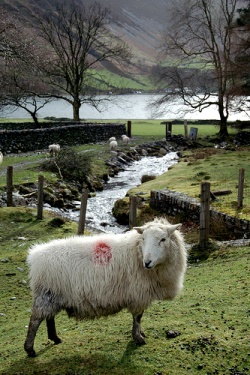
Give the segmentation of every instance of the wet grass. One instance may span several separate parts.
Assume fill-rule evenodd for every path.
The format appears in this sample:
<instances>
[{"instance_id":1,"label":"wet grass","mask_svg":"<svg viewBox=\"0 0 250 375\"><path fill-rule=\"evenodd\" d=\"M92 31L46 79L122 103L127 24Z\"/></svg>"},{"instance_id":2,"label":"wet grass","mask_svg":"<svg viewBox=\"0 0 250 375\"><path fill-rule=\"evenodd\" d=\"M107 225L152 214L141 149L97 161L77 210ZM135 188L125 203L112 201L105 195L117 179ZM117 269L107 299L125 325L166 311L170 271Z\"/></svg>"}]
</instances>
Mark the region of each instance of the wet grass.
<instances>
[{"instance_id":1,"label":"wet grass","mask_svg":"<svg viewBox=\"0 0 250 375\"><path fill-rule=\"evenodd\" d=\"M56 228L50 223L54 218L51 213L46 213L44 220L37 221L34 211L22 208L0 208L0 265L1 269L0 278L0 333L1 337L0 368L0 375L31 375L35 374L60 375L111 375L152 375L156 374L169 375L203 374L246 375L250 373L249 298L249 248L228 248L219 250L211 254L208 260L189 265L183 291L180 296L171 302L155 302L145 313L141 324L146 334L147 345L138 348L131 340L131 316L125 311L114 316L93 321L79 322L68 319L65 313L60 313L57 318L58 335L63 339L62 344L55 346L47 338L44 322L39 329L35 344L38 357L32 359L27 357L23 349L31 307L31 297L28 285L27 268L25 261L28 247L34 242L46 241L52 238L63 237L76 233L76 223L67 222ZM169 330L178 331L179 335L174 338L166 338Z\"/></svg>"}]
</instances>

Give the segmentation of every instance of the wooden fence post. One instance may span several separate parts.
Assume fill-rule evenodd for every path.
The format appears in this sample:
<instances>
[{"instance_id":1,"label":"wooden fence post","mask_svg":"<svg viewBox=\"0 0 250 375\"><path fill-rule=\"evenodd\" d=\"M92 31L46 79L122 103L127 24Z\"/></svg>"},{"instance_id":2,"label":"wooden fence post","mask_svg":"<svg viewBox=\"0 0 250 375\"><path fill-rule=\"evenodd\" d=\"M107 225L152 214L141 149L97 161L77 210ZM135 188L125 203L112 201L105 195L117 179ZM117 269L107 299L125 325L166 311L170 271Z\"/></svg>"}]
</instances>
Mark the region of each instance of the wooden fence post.
<instances>
[{"instance_id":1,"label":"wooden fence post","mask_svg":"<svg viewBox=\"0 0 250 375\"><path fill-rule=\"evenodd\" d=\"M244 184L244 173L245 169L241 168L239 171L238 186L238 209L242 208L243 206L243 200Z\"/></svg>"},{"instance_id":2,"label":"wooden fence post","mask_svg":"<svg viewBox=\"0 0 250 375\"><path fill-rule=\"evenodd\" d=\"M43 193L44 177L43 175L39 175L38 178L38 193L37 210L37 218L38 220L42 220L43 218Z\"/></svg>"},{"instance_id":3,"label":"wooden fence post","mask_svg":"<svg viewBox=\"0 0 250 375\"><path fill-rule=\"evenodd\" d=\"M209 235L210 214L210 183L206 182L202 182L204 183L201 183L201 192L200 213L200 233L199 246L201 250L205 249L208 243Z\"/></svg>"},{"instance_id":4,"label":"wooden fence post","mask_svg":"<svg viewBox=\"0 0 250 375\"><path fill-rule=\"evenodd\" d=\"M168 125L168 130L171 136L172 134L172 122L169 122Z\"/></svg>"},{"instance_id":5,"label":"wooden fence post","mask_svg":"<svg viewBox=\"0 0 250 375\"><path fill-rule=\"evenodd\" d=\"M88 193L88 189L83 189L82 192L81 200L80 215L78 225L78 235L82 235L84 234L85 224L86 215L87 205Z\"/></svg>"},{"instance_id":6,"label":"wooden fence post","mask_svg":"<svg viewBox=\"0 0 250 375\"><path fill-rule=\"evenodd\" d=\"M6 180L7 188L7 207L9 207L13 206L13 199L12 195L13 189L13 166L7 166L7 182Z\"/></svg>"},{"instance_id":7,"label":"wooden fence post","mask_svg":"<svg viewBox=\"0 0 250 375\"><path fill-rule=\"evenodd\" d=\"M136 224L137 205L137 197L135 196L130 196L129 199L129 229L132 229Z\"/></svg>"},{"instance_id":8,"label":"wooden fence post","mask_svg":"<svg viewBox=\"0 0 250 375\"><path fill-rule=\"evenodd\" d=\"M131 137L131 125L132 125L131 121L127 121L127 134L130 139Z\"/></svg>"},{"instance_id":9,"label":"wooden fence post","mask_svg":"<svg viewBox=\"0 0 250 375\"><path fill-rule=\"evenodd\" d=\"M187 120L184 120L184 134L185 138L188 138L188 129Z\"/></svg>"},{"instance_id":10,"label":"wooden fence post","mask_svg":"<svg viewBox=\"0 0 250 375\"><path fill-rule=\"evenodd\" d=\"M166 138L170 135L172 134L172 122L167 122L166 125Z\"/></svg>"}]
</instances>

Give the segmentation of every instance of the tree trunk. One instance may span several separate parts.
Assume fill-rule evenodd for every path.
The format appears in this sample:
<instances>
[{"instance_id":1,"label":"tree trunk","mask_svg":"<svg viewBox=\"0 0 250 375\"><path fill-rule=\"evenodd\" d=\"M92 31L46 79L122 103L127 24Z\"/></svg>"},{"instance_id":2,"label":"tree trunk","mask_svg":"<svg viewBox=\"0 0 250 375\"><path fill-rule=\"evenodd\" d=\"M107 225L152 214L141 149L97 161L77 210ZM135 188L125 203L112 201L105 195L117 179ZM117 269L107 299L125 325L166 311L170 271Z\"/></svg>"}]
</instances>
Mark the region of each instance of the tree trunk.
<instances>
[{"instance_id":1,"label":"tree trunk","mask_svg":"<svg viewBox=\"0 0 250 375\"><path fill-rule=\"evenodd\" d=\"M36 113L31 113L32 118L36 126L37 129L39 126L38 119Z\"/></svg>"},{"instance_id":2,"label":"tree trunk","mask_svg":"<svg viewBox=\"0 0 250 375\"><path fill-rule=\"evenodd\" d=\"M218 133L221 139L225 139L229 134L228 135L227 124L227 120L225 119L220 119L220 128L219 133Z\"/></svg>"},{"instance_id":3,"label":"tree trunk","mask_svg":"<svg viewBox=\"0 0 250 375\"><path fill-rule=\"evenodd\" d=\"M223 103L220 107L219 105L220 124L220 128L219 133L218 133L221 139L223 139L227 137L228 135L227 122L228 116L226 115L225 117L224 112L224 108Z\"/></svg>"},{"instance_id":4,"label":"tree trunk","mask_svg":"<svg viewBox=\"0 0 250 375\"><path fill-rule=\"evenodd\" d=\"M79 99L74 99L73 106L73 120L76 121L80 121L80 110L81 104Z\"/></svg>"}]
</instances>

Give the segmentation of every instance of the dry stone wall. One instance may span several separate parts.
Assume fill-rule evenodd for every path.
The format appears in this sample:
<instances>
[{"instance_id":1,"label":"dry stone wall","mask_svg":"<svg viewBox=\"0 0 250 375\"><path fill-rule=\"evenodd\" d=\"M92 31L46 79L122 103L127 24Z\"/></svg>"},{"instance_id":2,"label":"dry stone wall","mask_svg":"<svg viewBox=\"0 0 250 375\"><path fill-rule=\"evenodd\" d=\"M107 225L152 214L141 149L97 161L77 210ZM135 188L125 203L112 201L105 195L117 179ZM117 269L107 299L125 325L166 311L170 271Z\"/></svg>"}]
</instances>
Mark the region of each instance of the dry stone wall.
<instances>
[{"instance_id":1,"label":"dry stone wall","mask_svg":"<svg viewBox=\"0 0 250 375\"><path fill-rule=\"evenodd\" d=\"M105 142L112 136L113 136L119 139L122 134L126 134L126 125L119 123L43 123L39 124L39 128L34 129L34 124L1 124L0 129L0 149L4 154L9 153L18 153L44 149L48 148L49 144L56 143L63 147L90 143Z\"/></svg>"},{"instance_id":2,"label":"dry stone wall","mask_svg":"<svg viewBox=\"0 0 250 375\"><path fill-rule=\"evenodd\" d=\"M181 193L169 190L157 191L152 190L150 198L150 206L155 209L167 215L172 216L180 216L193 222L199 223L200 219L200 203L197 199L193 198ZM218 226L224 226L233 234L235 238L243 238L250 239L250 221L237 218L214 210L210 210L210 215L211 223L213 222L218 223Z\"/></svg>"}]
</instances>

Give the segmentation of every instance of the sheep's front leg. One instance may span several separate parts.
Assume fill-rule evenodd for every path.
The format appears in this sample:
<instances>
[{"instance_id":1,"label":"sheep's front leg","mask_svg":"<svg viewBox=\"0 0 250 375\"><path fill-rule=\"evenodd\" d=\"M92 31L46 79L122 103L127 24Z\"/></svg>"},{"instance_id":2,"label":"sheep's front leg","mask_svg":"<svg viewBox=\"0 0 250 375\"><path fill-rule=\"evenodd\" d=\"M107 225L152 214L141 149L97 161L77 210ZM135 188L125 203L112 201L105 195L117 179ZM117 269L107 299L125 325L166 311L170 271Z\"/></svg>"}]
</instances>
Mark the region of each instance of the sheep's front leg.
<instances>
[{"instance_id":1,"label":"sheep's front leg","mask_svg":"<svg viewBox=\"0 0 250 375\"><path fill-rule=\"evenodd\" d=\"M132 336L136 344L141 345L146 344L145 340L144 339L145 335L144 334L141 330L141 328L140 324L143 313L142 311L142 313L138 315L139 314L134 314L133 317L133 321Z\"/></svg>"},{"instance_id":2,"label":"sheep's front leg","mask_svg":"<svg viewBox=\"0 0 250 375\"><path fill-rule=\"evenodd\" d=\"M24 344L24 348L27 353L29 357L35 357L36 355L35 351L34 350L34 342L37 331L41 323L44 319L42 318L36 318L35 314L32 314L31 316L27 335L26 340Z\"/></svg>"},{"instance_id":3,"label":"sheep's front leg","mask_svg":"<svg viewBox=\"0 0 250 375\"><path fill-rule=\"evenodd\" d=\"M62 342L60 338L58 337L56 332L55 321L54 317L51 318L46 320L47 328L48 338L53 341L56 345Z\"/></svg>"}]
</instances>

